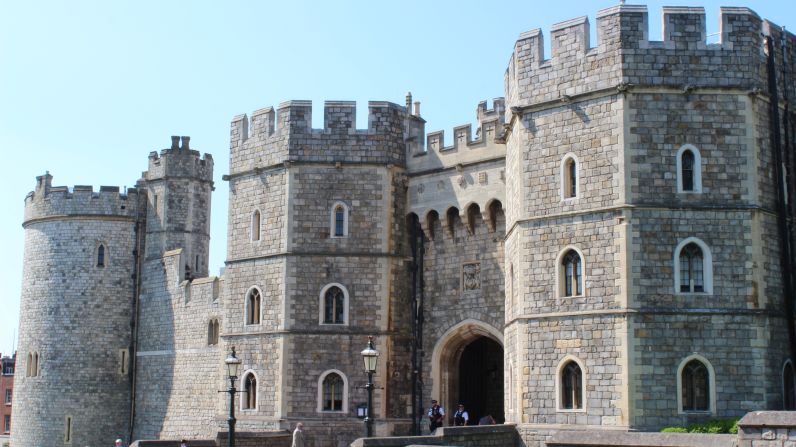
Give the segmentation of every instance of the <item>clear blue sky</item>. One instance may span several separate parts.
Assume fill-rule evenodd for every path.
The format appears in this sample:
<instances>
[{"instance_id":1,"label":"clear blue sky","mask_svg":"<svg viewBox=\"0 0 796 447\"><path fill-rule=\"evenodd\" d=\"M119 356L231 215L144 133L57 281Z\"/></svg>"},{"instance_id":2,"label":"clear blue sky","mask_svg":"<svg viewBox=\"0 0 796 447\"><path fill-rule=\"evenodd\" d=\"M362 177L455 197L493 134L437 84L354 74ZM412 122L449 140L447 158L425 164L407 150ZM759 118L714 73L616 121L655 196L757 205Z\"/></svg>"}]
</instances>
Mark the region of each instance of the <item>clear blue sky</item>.
<instances>
[{"instance_id":1,"label":"clear blue sky","mask_svg":"<svg viewBox=\"0 0 796 447\"><path fill-rule=\"evenodd\" d=\"M171 135L190 135L193 148L213 154L216 162L211 231L211 271L216 273L224 261L228 186L220 177L228 172L229 122L233 116L291 99L314 100L314 127L322 127L323 100L357 100L359 127L366 127L366 101L386 100L402 104L408 90L422 103L421 113L428 122L426 131L445 130L474 121L477 102L502 96L503 72L519 33L541 27L549 46L549 29L552 24L586 14L593 24L597 10L616 5L617 1L503 2L461 1L320 1L312 3L295 0L278 2L138 1L5 1L0 18L0 148L4 160L0 188L0 250L0 352L9 353L18 321L24 234L21 227L24 197L34 186L35 176L50 170L56 185L133 186L146 166L148 152L168 147ZM796 8L787 1L756 1L745 3L763 17L796 30ZM709 34L718 32L720 2L671 1L666 4L706 7ZM649 2L651 39L660 39L661 1Z\"/></svg>"}]
</instances>

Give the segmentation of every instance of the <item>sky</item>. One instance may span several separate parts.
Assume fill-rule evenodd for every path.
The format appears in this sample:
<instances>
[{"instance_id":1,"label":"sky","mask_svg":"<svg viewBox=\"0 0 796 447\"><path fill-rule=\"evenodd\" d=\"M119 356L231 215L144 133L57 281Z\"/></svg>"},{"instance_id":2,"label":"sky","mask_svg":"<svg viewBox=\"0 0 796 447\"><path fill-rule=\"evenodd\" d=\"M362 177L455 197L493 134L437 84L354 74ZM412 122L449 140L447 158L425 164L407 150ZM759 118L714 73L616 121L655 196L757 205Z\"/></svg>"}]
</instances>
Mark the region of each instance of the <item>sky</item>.
<instances>
[{"instance_id":1,"label":"sky","mask_svg":"<svg viewBox=\"0 0 796 447\"><path fill-rule=\"evenodd\" d=\"M454 126L474 122L477 102L503 96L503 75L518 35L538 27L544 32L549 57L549 28L556 23L587 14L591 22L593 42L597 10L616 5L619 1L495 2L471 1L246 1L20 1L4 0L0 22L0 153L3 159L0 180L0 292L0 353L12 352L18 326L24 240L23 199L35 186L35 177L49 170L54 185L133 186L146 168L148 152L169 147L171 135L190 135L192 148L214 155L215 166L211 229L211 273L217 273L225 261L228 184L220 179L228 171L229 125L233 116L296 98L314 101L313 127L323 127L323 100L356 100L358 128L367 128L367 100L387 100L403 105L408 90L420 105L427 131L445 130L449 136ZM666 5L706 7L708 35L719 31L719 6L747 6L776 23L796 30L796 9L787 0L737 2L671 1ZM660 40L661 1L648 1L651 40Z\"/></svg>"}]
</instances>

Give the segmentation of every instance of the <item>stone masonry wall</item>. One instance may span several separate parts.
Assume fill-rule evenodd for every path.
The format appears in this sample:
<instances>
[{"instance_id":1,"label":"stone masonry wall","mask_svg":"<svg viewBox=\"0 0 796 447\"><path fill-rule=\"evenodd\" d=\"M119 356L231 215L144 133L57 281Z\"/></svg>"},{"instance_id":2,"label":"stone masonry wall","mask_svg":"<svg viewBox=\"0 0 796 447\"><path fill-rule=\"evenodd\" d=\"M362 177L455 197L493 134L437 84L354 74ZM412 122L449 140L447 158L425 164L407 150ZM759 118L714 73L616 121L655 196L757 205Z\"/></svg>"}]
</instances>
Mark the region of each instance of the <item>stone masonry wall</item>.
<instances>
[{"instance_id":1,"label":"stone masonry wall","mask_svg":"<svg viewBox=\"0 0 796 447\"><path fill-rule=\"evenodd\" d=\"M135 223L124 210L108 209L106 215L61 216L47 221L27 220L25 224L25 249L17 370L14 392L12 441L14 445L56 446L65 444L68 420L71 420L71 442L75 445L109 445L118 436L126 437L129 429L130 394L129 349L131 345L131 323L133 319ZM105 247L105 267L97 267L97 248L101 242ZM30 372L29 354L38 354L38 371ZM51 200L40 195L35 201ZM48 207L40 203L40 211Z\"/></svg>"},{"instance_id":2,"label":"stone masonry wall","mask_svg":"<svg viewBox=\"0 0 796 447\"><path fill-rule=\"evenodd\" d=\"M208 324L211 319L218 319L221 325L220 332L225 332L222 307L223 281L215 277L204 278L191 281L180 281L182 252L169 252L161 261L147 261L145 271L149 280L142 292L140 304L140 326L138 330L139 345L136 360L137 384L136 388L135 439L165 439L174 438L201 439L214 436L216 428L224 419L227 407L224 394L216 393L227 386L223 361L228 353L219 343L209 345Z\"/></svg>"}]
</instances>

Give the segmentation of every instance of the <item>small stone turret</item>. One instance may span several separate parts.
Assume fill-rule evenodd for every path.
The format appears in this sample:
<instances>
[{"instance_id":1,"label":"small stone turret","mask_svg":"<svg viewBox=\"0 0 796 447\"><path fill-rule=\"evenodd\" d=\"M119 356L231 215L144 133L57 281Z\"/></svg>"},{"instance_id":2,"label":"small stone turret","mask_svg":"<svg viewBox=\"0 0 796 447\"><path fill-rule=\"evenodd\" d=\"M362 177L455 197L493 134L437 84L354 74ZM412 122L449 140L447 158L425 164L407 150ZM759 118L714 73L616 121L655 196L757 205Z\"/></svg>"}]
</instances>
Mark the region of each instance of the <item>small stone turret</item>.
<instances>
[{"instance_id":1,"label":"small stone turret","mask_svg":"<svg viewBox=\"0 0 796 447\"><path fill-rule=\"evenodd\" d=\"M205 154L203 158L198 151L189 148L190 136L173 136L170 148L157 152L151 152L149 156L149 168L142 176L141 186L147 190L146 252L145 260L158 258L167 251L179 248L183 249L184 269L185 274L191 277L207 277L208 265L211 192L213 188L213 160L211 154Z\"/></svg>"}]
</instances>

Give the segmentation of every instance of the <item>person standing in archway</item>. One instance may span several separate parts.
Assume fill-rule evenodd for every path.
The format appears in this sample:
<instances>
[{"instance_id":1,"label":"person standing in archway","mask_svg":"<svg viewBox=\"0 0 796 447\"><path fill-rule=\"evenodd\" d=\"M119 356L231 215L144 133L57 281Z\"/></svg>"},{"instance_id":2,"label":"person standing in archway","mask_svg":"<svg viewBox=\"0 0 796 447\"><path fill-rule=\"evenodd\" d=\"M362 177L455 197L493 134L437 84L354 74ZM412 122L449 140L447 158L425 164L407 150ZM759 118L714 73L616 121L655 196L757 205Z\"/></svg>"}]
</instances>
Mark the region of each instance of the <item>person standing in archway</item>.
<instances>
[{"instance_id":1,"label":"person standing in archway","mask_svg":"<svg viewBox=\"0 0 796 447\"><path fill-rule=\"evenodd\" d=\"M428 411L428 415L430 420L430 431L432 434L439 427L443 425L443 423L445 412L443 407L439 405L437 401L432 399L431 406Z\"/></svg>"},{"instance_id":2,"label":"person standing in archway","mask_svg":"<svg viewBox=\"0 0 796 447\"><path fill-rule=\"evenodd\" d=\"M454 415L454 426L466 426L469 421L469 414L465 409L464 405L460 403L456 412Z\"/></svg>"}]
</instances>

